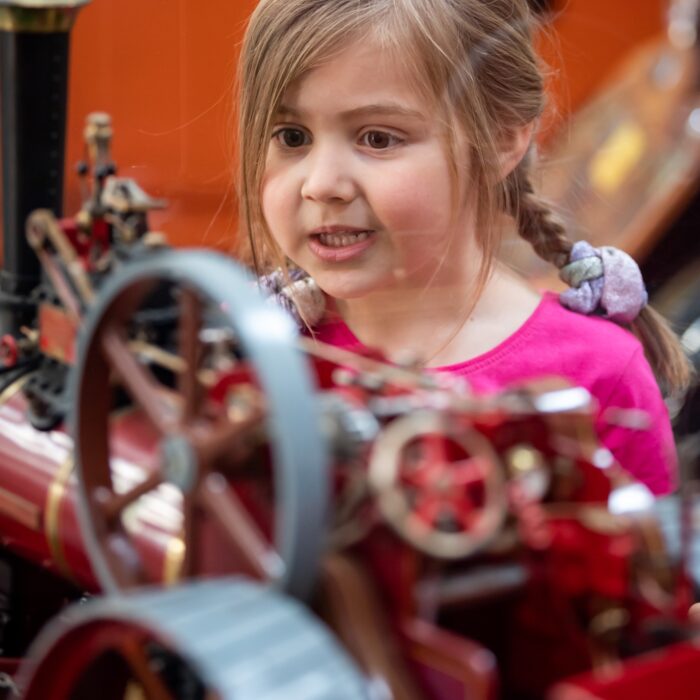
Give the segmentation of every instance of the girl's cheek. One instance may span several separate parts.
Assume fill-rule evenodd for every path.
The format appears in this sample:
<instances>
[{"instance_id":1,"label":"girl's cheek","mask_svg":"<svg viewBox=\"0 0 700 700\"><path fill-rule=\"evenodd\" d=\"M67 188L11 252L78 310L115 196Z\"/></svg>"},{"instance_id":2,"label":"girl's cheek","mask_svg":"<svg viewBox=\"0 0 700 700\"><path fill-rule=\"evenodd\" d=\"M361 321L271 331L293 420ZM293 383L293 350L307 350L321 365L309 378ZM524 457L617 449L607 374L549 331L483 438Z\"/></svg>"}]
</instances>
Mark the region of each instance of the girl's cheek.
<instances>
[{"instance_id":1,"label":"girl's cheek","mask_svg":"<svg viewBox=\"0 0 700 700\"><path fill-rule=\"evenodd\" d=\"M399 186L388 186L385 182L381 194L377 192L375 198L378 207L383 210L379 217L401 230L421 229L439 224L435 217L440 218L442 204L439 200L439 193L432 191L426 191L425 183L415 183L398 180Z\"/></svg>"},{"instance_id":2,"label":"girl's cheek","mask_svg":"<svg viewBox=\"0 0 700 700\"><path fill-rule=\"evenodd\" d=\"M279 178L269 176L263 181L262 190L262 203L263 213L269 224L283 216L288 205L288 199L285 195L285 188Z\"/></svg>"}]
</instances>

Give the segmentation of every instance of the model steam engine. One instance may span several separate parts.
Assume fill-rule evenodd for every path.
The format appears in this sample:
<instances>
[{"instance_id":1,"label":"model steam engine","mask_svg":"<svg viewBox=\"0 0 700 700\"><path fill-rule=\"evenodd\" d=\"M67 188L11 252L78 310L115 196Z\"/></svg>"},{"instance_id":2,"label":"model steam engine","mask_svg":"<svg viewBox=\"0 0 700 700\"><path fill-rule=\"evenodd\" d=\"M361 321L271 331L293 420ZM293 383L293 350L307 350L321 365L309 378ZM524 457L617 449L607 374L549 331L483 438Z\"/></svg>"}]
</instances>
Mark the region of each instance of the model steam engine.
<instances>
[{"instance_id":1,"label":"model steam engine","mask_svg":"<svg viewBox=\"0 0 700 700\"><path fill-rule=\"evenodd\" d=\"M78 215L60 219L60 179L68 33L80 0L0 0L4 203L0 420L0 629L5 693L33 700L105 698L342 699L623 698L689 697L700 678L693 628L686 618L693 591L685 566L688 544L677 507L662 529L652 494L624 474L595 439L594 420L616 420L643 430L643 416L615 412L600 417L588 392L546 377L491 397L478 397L458 381L327 347L298 334L292 323L233 262L209 251L172 251L148 226L148 211L164 205L118 174L110 156L111 122L103 113L89 116L85 134L89 160L79 166L85 201ZM29 79L36 88L30 94L19 86Z\"/></svg>"}]
</instances>

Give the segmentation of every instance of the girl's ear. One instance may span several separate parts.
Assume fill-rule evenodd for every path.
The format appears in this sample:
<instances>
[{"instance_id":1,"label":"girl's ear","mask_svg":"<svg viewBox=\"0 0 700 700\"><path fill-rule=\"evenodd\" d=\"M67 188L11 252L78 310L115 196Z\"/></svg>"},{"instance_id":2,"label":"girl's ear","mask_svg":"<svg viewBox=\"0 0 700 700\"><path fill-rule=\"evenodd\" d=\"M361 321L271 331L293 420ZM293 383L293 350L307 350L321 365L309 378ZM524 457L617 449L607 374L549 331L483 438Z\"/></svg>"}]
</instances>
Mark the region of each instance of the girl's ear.
<instances>
[{"instance_id":1,"label":"girl's ear","mask_svg":"<svg viewBox=\"0 0 700 700\"><path fill-rule=\"evenodd\" d=\"M535 121L516 127L510 131L502 138L499 156L500 173L499 174L501 179L505 179L518 165L525 155L531 143L535 127Z\"/></svg>"}]
</instances>

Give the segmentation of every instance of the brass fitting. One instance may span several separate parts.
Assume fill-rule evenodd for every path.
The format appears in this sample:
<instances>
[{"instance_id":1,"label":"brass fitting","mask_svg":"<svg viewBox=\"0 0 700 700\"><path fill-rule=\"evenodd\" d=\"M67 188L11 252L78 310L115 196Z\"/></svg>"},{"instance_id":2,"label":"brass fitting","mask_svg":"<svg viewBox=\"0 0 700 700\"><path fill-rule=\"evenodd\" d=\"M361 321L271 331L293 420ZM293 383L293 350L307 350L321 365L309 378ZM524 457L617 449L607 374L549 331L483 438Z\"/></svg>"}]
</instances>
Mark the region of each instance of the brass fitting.
<instances>
[{"instance_id":1,"label":"brass fitting","mask_svg":"<svg viewBox=\"0 0 700 700\"><path fill-rule=\"evenodd\" d=\"M80 8L91 0L0 0L0 31L34 33L57 33L69 31Z\"/></svg>"}]
</instances>

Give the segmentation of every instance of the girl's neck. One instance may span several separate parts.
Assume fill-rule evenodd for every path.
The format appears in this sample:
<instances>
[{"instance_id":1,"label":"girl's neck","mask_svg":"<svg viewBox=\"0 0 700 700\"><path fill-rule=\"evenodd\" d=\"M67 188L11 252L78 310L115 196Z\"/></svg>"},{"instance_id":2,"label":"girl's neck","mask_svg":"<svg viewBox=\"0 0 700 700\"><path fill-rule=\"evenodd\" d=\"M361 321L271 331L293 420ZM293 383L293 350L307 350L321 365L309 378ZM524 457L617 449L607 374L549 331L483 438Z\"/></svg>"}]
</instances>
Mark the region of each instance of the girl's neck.
<instances>
[{"instance_id":1,"label":"girl's neck","mask_svg":"<svg viewBox=\"0 0 700 700\"><path fill-rule=\"evenodd\" d=\"M469 290L433 286L427 290L410 289L405 287L400 290L380 291L360 299L335 300L336 310L357 338L365 345L382 350L391 360L425 360L426 351L431 352L426 346L444 340L471 305Z\"/></svg>"},{"instance_id":2,"label":"girl's neck","mask_svg":"<svg viewBox=\"0 0 700 700\"><path fill-rule=\"evenodd\" d=\"M480 293L477 288L476 275L452 284L434 284L427 288L417 289L404 285L400 288L380 291L358 299L334 300L335 309L362 344L381 350L392 361L416 361L425 366L443 366L468 360L490 350L504 340L522 325L536 308L540 298L522 279L499 264L487 280Z\"/></svg>"}]
</instances>

